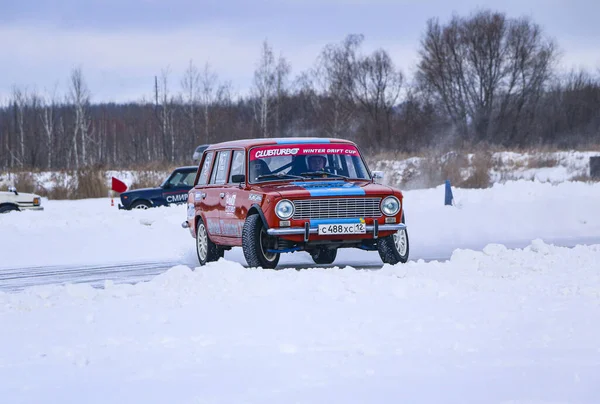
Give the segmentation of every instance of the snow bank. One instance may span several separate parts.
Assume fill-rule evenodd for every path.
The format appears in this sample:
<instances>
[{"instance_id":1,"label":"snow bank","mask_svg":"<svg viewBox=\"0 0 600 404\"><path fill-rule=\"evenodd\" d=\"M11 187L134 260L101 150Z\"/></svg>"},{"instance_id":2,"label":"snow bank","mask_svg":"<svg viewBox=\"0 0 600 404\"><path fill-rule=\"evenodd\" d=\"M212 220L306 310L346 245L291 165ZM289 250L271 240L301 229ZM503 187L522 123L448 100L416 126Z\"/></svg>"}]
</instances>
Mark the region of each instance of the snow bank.
<instances>
[{"instance_id":1,"label":"snow bank","mask_svg":"<svg viewBox=\"0 0 600 404\"><path fill-rule=\"evenodd\" d=\"M494 184L500 184L512 181L523 180L541 182L548 182L554 184L588 178L590 174L589 161L591 156L600 156L600 151L561 151L559 152L540 152L532 153L500 152L491 153L491 167L489 171L490 182ZM376 161L371 161L372 169L384 171L386 182L392 185L414 189L431 187L433 179L428 176L427 166L433 164L439 165L439 162L432 162L432 157L420 157L416 156L405 159L395 160L380 159ZM473 161L474 154L459 155L465 158L465 166L460 170L464 181L472 174L473 167L468 165L468 161ZM449 156L450 152L441 158Z\"/></svg>"},{"instance_id":2,"label":"snow bank","mask_svg":"<svg viewBox=\"0 0 600 404\"><path fill-rule=\"evenodd\" d=\"M456 250L448 262L415 262L373 270L345 268L269 271L243 268L239 263L221 261L197 269L179 265L150 281L133 285L106 284L103 290L84 285L34 287L19 293L0 293L0 395L5 402L76 402L279 403L450 402L497 403L596 402L600 393L600 298L600 246L556 247L535 239L527 248L512 250L500 245L489 245L482 251Z\"/></svg>"}]
</instances>

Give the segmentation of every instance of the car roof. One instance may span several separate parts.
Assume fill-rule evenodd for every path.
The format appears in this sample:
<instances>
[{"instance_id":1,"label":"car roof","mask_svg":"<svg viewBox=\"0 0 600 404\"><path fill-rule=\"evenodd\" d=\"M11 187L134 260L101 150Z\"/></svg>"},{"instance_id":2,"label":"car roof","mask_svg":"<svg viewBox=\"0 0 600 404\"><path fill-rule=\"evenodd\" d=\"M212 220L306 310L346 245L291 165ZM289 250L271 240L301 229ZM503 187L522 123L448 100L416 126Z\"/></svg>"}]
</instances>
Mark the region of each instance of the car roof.
<instances>
[{"instance_id":1,"label":"car roof","mask_svg":"<svg viewBox=\"0 0 600 404\"><path fill-rule=\"evenodd\" d=\"M183 166L175 168L174 171L182 171L193 170L197 170L198 168L198 166L196 165L193 165L189 166Z\"/></svg>"},{"instance_id":2,"label":"car roof","mask_svg":"<svg viewBox=\"0 0 600 404\"><path fill-rule=\"evenodd\" d=\"M207 151L215 149L235 147L241 147L245 148L257 146L274 145L297 144L319 144L338 143L355 145L355 143L349 140L334 138L318 138L296 137L289 137L287 138L243 139L212 144L205 150Z\"/></svg>"}]
</instances>

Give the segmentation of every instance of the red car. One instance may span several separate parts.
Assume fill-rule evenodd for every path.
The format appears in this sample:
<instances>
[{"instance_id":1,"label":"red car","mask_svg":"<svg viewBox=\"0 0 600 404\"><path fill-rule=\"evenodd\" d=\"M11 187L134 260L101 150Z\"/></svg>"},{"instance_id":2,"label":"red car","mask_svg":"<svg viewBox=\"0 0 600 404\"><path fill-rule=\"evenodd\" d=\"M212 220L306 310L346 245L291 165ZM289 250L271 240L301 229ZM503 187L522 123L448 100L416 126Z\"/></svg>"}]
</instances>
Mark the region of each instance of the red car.
<instances>
[{"instance_id":1,"label":"red car","mask_svg":"<svg viewBox=\"0 0 600 404\"><path fill-rule=\"evenodd\" d=\"M409 253L409 243L402 204L403 198L401 191L375 182L380 176L372 175L355 143L346 140L318 138L282 138L278 139L250 139L213 144L206 149L199 165L193 188L188 192L187 209L187 220L182 224L196 240L197 253L200 265L217 260L231 247L241 246L249 267L276 268L281 253L308 251L316 264L332 264L339 248L355 248L378 251L383 263L406 263Z\"/></svg>"}]
</instances>

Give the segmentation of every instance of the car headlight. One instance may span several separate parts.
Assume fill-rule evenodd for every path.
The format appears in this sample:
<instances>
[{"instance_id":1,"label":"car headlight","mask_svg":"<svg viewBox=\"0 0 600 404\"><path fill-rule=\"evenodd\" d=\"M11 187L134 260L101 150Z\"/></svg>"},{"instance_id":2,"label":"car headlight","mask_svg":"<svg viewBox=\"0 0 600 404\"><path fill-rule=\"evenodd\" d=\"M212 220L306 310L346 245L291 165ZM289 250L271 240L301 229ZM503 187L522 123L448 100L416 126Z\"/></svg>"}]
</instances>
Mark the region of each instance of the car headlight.
<instances>
[{"instance_id":1,"label":"car headlight","mask_svg":"<svg viewBox=\"0 0 600 404\"><path fill-rule=\"evenodd\" d=\"M400 204L399 199L393 196L389 196L385 198L384 198L381 204L381 209L384 214L388 216L393 216L397 214L399 212L400 208Z\"/></svg>"},{"instance_id":2,"label":"car headlight","mask_svg":"<svg viewBox=\"0 0 600 404\"><path fill-rule=\"evenodd\" d=\"M285 199L278 202L275 207L275 212L278 217L283 220L286 220L292 217L294 213L294 205L288 200L285 200Z\"/></svg>"}]
</instances>

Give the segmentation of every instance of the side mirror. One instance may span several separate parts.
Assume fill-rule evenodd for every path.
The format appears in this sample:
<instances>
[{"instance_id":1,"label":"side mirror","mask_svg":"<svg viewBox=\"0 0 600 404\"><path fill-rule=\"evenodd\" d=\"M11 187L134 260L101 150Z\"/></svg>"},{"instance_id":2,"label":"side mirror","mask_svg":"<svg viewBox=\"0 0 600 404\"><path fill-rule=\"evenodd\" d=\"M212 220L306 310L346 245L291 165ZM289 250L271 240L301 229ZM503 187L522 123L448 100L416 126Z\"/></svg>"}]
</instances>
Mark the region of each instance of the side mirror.
<instances>
[{"instance_id":1,"label":"side mirror","mask_svg":"<svg viewBox=\"0 0 600 404\"><path fill-rule=\"evenodd\" d=\"M168 182L163 185L163 189L168 189L172 188L172 184Z\"/></svg>"},{"instance_id":2,"label":"side mirror","mask_svg":"<svg viewBox=\"0 0 600 404\"><path fill-rule=\"evenodd\" d=\"M244 183L246 179L244 174L236 174L232 176L232 182L235 183Z\"/></svg>"},{"instance_id":3,"label":"side mirror","mask_svg":"<svg viewBox=\"0 0 600 404\"><path fill-rule=\"evenodd\" d=\"M372 172L373 176L373 180L377 183L381 183L381 179L382 181L384 177L384 172L382 171L374 171Z\"/></svg>"},{"instance_id":4,"label":"side mirror","mask_svg":"<svg viewBox=\"0 0 600 404\"><path fill-rule=\"evenodd\" d=\"M9 186L8 189L9 192L13 192L15 195L19 195L18 194L16 187L12 186Z\"/></svg>"}]
</instances>

